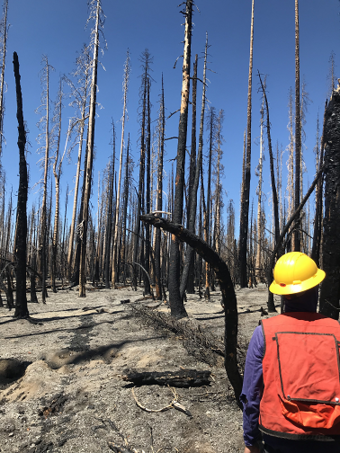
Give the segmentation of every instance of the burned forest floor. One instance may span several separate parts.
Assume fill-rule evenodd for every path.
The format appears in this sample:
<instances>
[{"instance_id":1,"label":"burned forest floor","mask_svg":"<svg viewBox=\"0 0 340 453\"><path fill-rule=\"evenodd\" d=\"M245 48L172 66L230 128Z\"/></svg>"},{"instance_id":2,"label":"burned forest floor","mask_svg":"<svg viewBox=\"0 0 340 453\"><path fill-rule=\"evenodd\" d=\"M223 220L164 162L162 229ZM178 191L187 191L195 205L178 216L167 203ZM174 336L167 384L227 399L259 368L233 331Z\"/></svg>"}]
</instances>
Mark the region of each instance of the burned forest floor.
<instances>
[{"instance_id":1,"label":"burned forest floor","mask_svg":"<svg viewBox=\"0 0 340 453\"><path fill-rule=\"evenodd\" d=\"M42 453L46 452L75 453L102 453L131 451L150 453L235 453L243 451L242 428L242 414L236 403L232 389L225 372L223 357L224 315L221 306L221 292L211 292L211 300L200 299L198 295L189 295L185 304L189 317L180 321L172 320L167 304L143 298L142 288L134 292L130 287L115 289L94 289L88 286L86 298L79 298L77 288L60 290L55 294L49 291L46 303L29 303L30 320L13 320L13 313L5 307L0 307L0 452L5 453ZM261 317L261 308L266 308L267 290L265 286L237 291L239 318L239 361L242 367L250 338ZM206 371L210 381L187 386L178 383L139 385L127 380L132 372L165 373L170 372L188 374L187 370Z\"/></svg>"}]
</instances>

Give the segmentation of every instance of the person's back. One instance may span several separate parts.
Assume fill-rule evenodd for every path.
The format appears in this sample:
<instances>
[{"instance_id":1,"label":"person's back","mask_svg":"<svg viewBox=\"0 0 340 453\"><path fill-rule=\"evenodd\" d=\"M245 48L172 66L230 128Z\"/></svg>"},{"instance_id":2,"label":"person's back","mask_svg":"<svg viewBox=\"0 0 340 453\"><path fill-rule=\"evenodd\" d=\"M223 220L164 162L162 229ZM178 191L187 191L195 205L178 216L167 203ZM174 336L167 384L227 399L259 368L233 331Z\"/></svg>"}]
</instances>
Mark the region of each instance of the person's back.
<instances>
[{"instance_id":1,"label":"person's back","mask_svg":"<svg viewBox=\"0 0 340 453\"><path fill-rule=\"evenodd\" d=\"M340 327L337 321L316 313L318 295L317 286L326 276L310 258L300 252L293 252L285 255L278 260L274 270L274 281L270 287L271 292L284 296L285 313L262 321L260 326L256 328L248 348L241 399L244 411L244 427L245 453L257 453L261 443L264 452L273 453L318 453L340 453L340 377L339 361Z\"/></svg>"}]
</instances>

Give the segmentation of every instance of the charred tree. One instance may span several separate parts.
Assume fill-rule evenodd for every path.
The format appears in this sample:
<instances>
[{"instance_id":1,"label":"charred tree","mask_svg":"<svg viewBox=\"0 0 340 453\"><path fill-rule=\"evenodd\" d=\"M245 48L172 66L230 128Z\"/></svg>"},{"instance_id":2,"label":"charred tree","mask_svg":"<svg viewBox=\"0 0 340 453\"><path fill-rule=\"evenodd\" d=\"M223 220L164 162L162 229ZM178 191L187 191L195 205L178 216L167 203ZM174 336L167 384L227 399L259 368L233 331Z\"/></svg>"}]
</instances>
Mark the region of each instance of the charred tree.
<instances>
[{"instance_id":1,"label":"charred tree","mask_svg":"<svg viewBox=\"0 0 340 453\"><path fill-rule=\"evenodd\" d=\"M148 50L146 48L142 55L143 71L141 91L141 107L142 111L141 126L140 149L139 174L138 193L137 207L134 239L133 258L133 263L137 262L138 251L140 231L140 222L139 217L144 208L145 176L145 155L146 147L145 138L147 114L147 96L150 67L152 60ZM137 283L135 277L137 274L137 269L134 263L134 286L136 287ZM144 244L142 244L142 253L144 248Z\"/></svg>"},{"instance_id":2,"label":"charred tree","mask_svg":"<svg viewBox=\"0 0 340 453\"><path fill-rule=\"evenodd\" d=\"M192 96L192 118L191 141L190 164L189 181L188 194L189 192L187 208L188 213L187 218L187 228L194 233L190 225L190 214L192 209L191 206L195 199L197 206L197 195L193 194L195 180L196 164L196 137L197 97L197 83L198 61L198 56L196 53L193 69ZM187 293L192 294L195 292L194 285L194 254L191 249L189 253L189 246L187 245L186 253L191 255L185 259L185 265L187 268L188 277L185 277L187 280L186 289ZM181 285L179 289L183 295L184 281L184 271L187 271L185 266L183 270ZM187 258L188 260L188 264L186 264ZM196 212L196 206L195 208L195 214Z\"/></svg>"},{"instance_id":3,"label":"charred tree","mask_svg":"<svg viewBox=\"0 0 340 453\"><path fill-rule=\"evenodd\" d=\"M274 160L272 148L271 135L270 121L269 114L269 108L265 88L262 82L261 76L259 72L258 74L259 78L264 97L266 110L266 125L267 133L268 147L270 159L270 166L271 182L273 202L274 218L274 228L275 244L279 243L280 236L279 217L279 212L278 199L277 195L275 177L274 164ZM271 312L276 311L274 303L273 294L270 292L268 292L268 310ZM269 268L267 278L268 285L269 285L272 277L272 269ZM278 258L284 253L280 246L277 253Z\"/></svg>"},{"instance_id":4,"label":"charred tree","mask_svg":"<svg viewBox=\"0 0 340 453\"><path fill-rule=\"evenodd\" d=\"M300 62L299 39L299 0L295 0L295 188L294 207L295 211L299 207L300 201L300 189L301 167L301 121L300 98ZM301 221L300 215L295 219L294 240L294 251L300 251L300 235Z\"/></svg>"},{"instance_id":5,"label":"charred tree","mask_svg":"<svg viewBox=\"0 0 340 453\"><path fill-rule=\"evenodd\" d=\"M223 206L222 193L222 185L221 181L224 171L224 167L222 163L223 152L222 148L222 144L224 140L222 133L222 126L224 118L224 111L220 110L217 118L216 133L216 143L217 147L216 151L217 155L217 159L215 171L212 173L215 178L215 188L214 199L215 203L214 218L213 248L220 256L221 248L222 236L221 232L222 228L222 210Z\"/></svg>"},{"instance_id":6,"label":"charred tree","mask_svg":"<svg viewBox=\"0 0 340 453\"><path fill-rule=\"evenodd\" d=\"M112 148L113 146L112 160L110 165L108 179L109 177L109 185L107 205L107 217L106 221L105 242L105 287L110 289L110 270L111 246L112 230L113 208L113 190L114 186L115 166L115 145L116 141L115 130L114 122L112 120Z\"/></svg>"},{"instance_id":7,"label":"charred tree","mask_svg":"<svg viewBox=\"0 0 340 453\"><path fill-rule=\"evenodd\" d=\"M1 53L2 59L0 79L0 177L1 175L1 158L2 152L3 134L4 110L4 97L5 83L4 79L5 71L5 66L7 47L7 36L9 27L7 23L8 5L8 0L5 0L3 7L3 17L1 25L2 30L1 31L1 36L2 46Z\"/></svg>"},{"instance_id":8,"label":"charred tree","mask_svg":"<svg viewBox=\"0 0 340 453\"><path fill-rule=\"evenodd\" d=\"M41 209L40 222L39 253L39 264L38 269L42 276L42 300L44 304L47 296L46 282L47 274L47 246L48 238L47 199L47 190L49 166L50 150L50 143L51 139L50 134L50 71L55 69L48 63L48 57L44 55L43 59L44 67L42 71L42 80L44 87L42 97L42 108L45 114L41 119L39 123L43 129L43 133L41 135L44 139L44 166L43 189L43 193Z\"/></svg>"},{"instance_id":9,"label":"charred tree","mask_svg":"<svg viewBox=\"0 0 340 453\"><path fill-rule=\"evenodd\" d=\"M315 207L314 228L313 237L312 250L311 257L319 266L321 244L322 232L322 223L323 201L323 179L319 178L316 189L315 200ZM327 103L326 101L325 107L323 125L323 130L321 139L320 150L319 149L319 140L317 136L316 153L316 170L320 169L324 162L324 146L325 148L324 134L326 115Z\"/></svg>"},{"instance_id":10,"label":"charred tree","mask_svg":"<svg viewBox=\"0 0 340 453\"><path fill-rule=\"evenodd\" d=\"M157 181L156 212L161 212L163 201L162 197L163 189L163 171L164 149L165 127L165 114L164 91L163 74L162 77L162 90L161 94L160 107L157 130L158 134L158 158ZM155 258L155 268L154 272L156 296L157 300L162 300L161 275L161 230L156 227L155 236L154 252Z\"/></svg>"},{"instance_id":11,"label":"charred tree","mask_svg":"<svg viewBox=\"0 0 340 453\"><path fill-rule=\"evenodd\" d=\"M263 137L264 133L263 131L264 127L264 97L263 95L261 107L260 134L260 156L258 165L256 171L256 175L259 179L257 189L258 202L257 211L257 238L256 253L255 276L259 281L263 281L262 260L263 232L263 228L261 220L262 212L262 201L263 167L263 163L264 141ZM264 79L263 86L266 87L266 79Z\"/></svg>"},{"instance_id":12,"label":"charred tree","mask_svg":"<svg viewBox=\"0 0 340 453\"><path fill-rule=\"evenodd\" d=\"M16 304L14 317L19 318L28 318L29 314L26 295L26 252L27 230L27 203L28 181L27 167L25 155L26 137L23 115L23 108L18 56L14 51L13 56L14 73L16 88L17 109L18 131L18 145L20 157L19 170L19 184L17 210L17 231L15 255L16 265Z\"/></svg>"},{"instance_id":13,"label":"charred tree","mask_svg":"<svg viewBox=\"0 0 340 453\"><path fill-rule=\"evenodd\" d=\"M114 288L117 280L118 282L119 275L117 279L117 261L116 257L118 256L117 247L118 249L118 228L119 214L120 202L121 180L123 161L124 139L125 128L125 124L127 109L127 94L129 81L130 67L130 55L128 49L124 69L124 78L123 87L124 91L123 100L122 132L121 133L120 156L119 163L118 182L116 204L114 224L113 254L112 255L112 284Z\"/></svg>"},{"instance_id":14,"label":"charred tree","mask_svg":"<svg viewBox=\"0 0 340 453\"><path fill-rule=\"evenodd\" d=\"M94 143L95 120L96 108L97 82L98 57L99 43L99 30L101 25L103 25L101 4L101 0L91 0L91 8L92 6L91 18L95 19L95 27L93 31L94 40L93 45L92 74L89 118L87 146L87 159L85 164L84 189L83 211L82 222L81 254L80 258L79 281L79 297L85 297L86 295L85 287L86 277L86 245L89 205L91 192L92 172L93 163Z\"/></svg>"},{"instance_id":15,"label":"charred tree","mask_svg":"<svg viewBox=\"0 0 340 453\"><path fill-rule=\"evenodd\" d=\"M123 266L123 282L125 285L126 277L126 265L128 260L127 257L127 249L126 245L127 241L127 231L128 215L127 215L129 196L129 187L131 182L132 176L133 166L133 162L130 156L130 134L128 135L127 152L125 166L125 174L123 187L123 196L122 219L122 232L121 241L120 256L120 260Z\"/></svg>"},{"instance_id":16,"label":"charred tree","mask_svg":"<svg viewBox=\"0 0 340 453\"><path fill-rule=\"evenodd\" d=\"M63 154L60 156L61 125L63 102L63 87L62 80L60 80L58 98L56 104L55 114L53 119L56 126L55 154L54 155L53 172L55 180L55 210L54 225L52 241L52 258L51 275L52 291L56 293L56 281L57 259L57 254L59 242L59 215L60 193L60 180L63 160L66 152L69 133L68 131L67 135L65 147Z\"/></svg>"},{"instance_id":17,"label":"charred tree","mask_svg":"<svg viewBox=\"0 0 340 453\"><path fill-rule=\"evenodd\" d=\"M323 242L323 268L326 273L326 277L321 289L320 308L320 312L335 319L339 318L339 306L340 286L339 282L340 264L340 244L339 240L340 234L340 92L339 87L333 94L325 113L324 139L325 147L325 165L327 169L325 173L325 208Z\"/></svg>"},{"instance_id":18,"label":"charred tree","mask_svg":"<svg viewBox=\"0 0 340 453\"><path fill-rule=\"evenodd\" d=\"M241 198L242 200L240 211L240 225L239 248L240 281L241 288L247 287L247 239L248 229L249 207L250 184L251 170L251 125L252 103L252 81L253 59L254 24L254 10L255 0L252 0L251 28L250 39L250 53L249 64L248 87L247 121L247 141L246 158L243 193Z\"/></svg>"},{"instance_id":19,"label":"charred tree","mask_svg":"<svg viewBox=\"0 0 340 453\"><path fill-rule=\"evenodd\" d=\"M77 78L78 83L76 87L68 78L67 81L71 88L71 95L73 99L70 105L76 108L79 113L78 117L72 120L71 129L77 131L77 136L76 143L78 147L77 167L75 180L73 208L68 245L67 260L67 275L69 279L71 279L72 271L73 249L77 210L79 186L81 167L81 163L83 144L86 127L86 121L88 117L88 106L87 104L91 81L90 64L91 60L88 49L85 45L82 54L78 57L76 62L77 68L73 75ZM79 278L78 276L77 281L78 283Z\"/></svg>"},{"instance_id":20,"label":"charred tree","mask_svg":"<svg viewBox=\"0 0 340 453\"><path fill-rule=\"evenodd\" d=\"M202 97L200 121L199 139L199 143L193 183L189 196L190 204L190 209L188 212L188 229L191 233L195 232L196 215L197 207L197 196L200 178L203 156L203 144L204 124L206 97L206 75L207 67L208 43L208 34L206 34L205 54L203 72L203 78ZM180 288L181 297L183 297L187 284L189 276L190 266L194 257L194 252L188 244L187 250Z\"/></svg>"},{"instance_id":21,"label":"charred tree","mask_svg":"<svg viewBox=\"0 0 340 453\"><path fill-rule=\"evenodd\" d=\"M150 93L150 89L151 83L149 78L147 89L147 115L146 138L146 179L145 183L146 189L146 214L150 213L151 209L151 155L151 112ZM150 245L150 226L145 224L145 254L144 265L147 276L150 271L150 259L149 259L151 250ZM144 278L144 295L150 295L150 282L148 278Z\"/></svg>"}]
</instances>

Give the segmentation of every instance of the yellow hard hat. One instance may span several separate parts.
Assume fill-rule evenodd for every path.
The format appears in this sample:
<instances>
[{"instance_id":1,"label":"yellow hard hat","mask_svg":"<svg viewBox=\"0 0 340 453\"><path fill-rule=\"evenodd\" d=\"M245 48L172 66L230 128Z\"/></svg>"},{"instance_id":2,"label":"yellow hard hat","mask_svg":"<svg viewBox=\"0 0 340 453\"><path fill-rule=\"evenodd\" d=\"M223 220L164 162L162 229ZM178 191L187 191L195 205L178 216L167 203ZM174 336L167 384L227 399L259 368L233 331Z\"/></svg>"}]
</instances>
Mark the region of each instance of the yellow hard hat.
<instances>
[{"instance_id":1,"label":"yellow hard hat","mask_svg":"<svg viewBox=\"0 0 340 453\"><path fill-rule=\"evenodd\" d=\"M323 281L326 275L324 271L318 268L315 262L305 254L300 252L291 252L280 257L276 264L273 272L274 280L270 286L269 289L272 293L280 295L286 295L300 293L316 286Z\"/></svg>"}]
</instances>

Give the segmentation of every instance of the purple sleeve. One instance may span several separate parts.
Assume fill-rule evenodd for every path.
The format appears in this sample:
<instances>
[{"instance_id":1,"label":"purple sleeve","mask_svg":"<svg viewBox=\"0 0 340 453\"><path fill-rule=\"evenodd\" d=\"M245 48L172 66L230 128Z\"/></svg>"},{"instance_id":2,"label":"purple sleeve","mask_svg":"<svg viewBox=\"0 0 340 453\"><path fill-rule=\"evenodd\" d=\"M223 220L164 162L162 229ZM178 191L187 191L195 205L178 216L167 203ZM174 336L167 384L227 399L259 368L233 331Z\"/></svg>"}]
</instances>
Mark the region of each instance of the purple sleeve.
<instances>
[{"instance_id":1,"label":"purple sleeve","mask_svg":"<svg viewBox=\"0 0 340 453\"><path fill-rule=\"evenodd\" d=\"M262 330L262 326L258 326L255 330L249 344L246 359L242 392L240 399L243 406L243 423L244 441L246 446L253 446L260 438L260 432L258 428L259 420L259 408L263 390L263 376L262 361L264 353L264 338Z\"/></svg>"}]
</instances>

